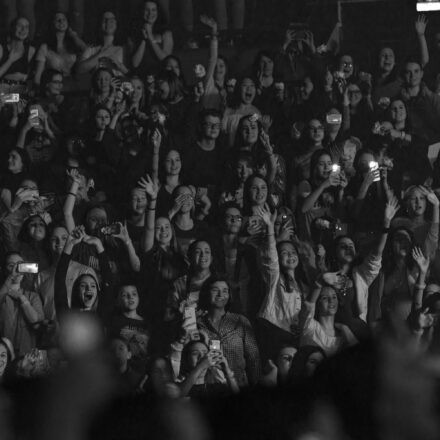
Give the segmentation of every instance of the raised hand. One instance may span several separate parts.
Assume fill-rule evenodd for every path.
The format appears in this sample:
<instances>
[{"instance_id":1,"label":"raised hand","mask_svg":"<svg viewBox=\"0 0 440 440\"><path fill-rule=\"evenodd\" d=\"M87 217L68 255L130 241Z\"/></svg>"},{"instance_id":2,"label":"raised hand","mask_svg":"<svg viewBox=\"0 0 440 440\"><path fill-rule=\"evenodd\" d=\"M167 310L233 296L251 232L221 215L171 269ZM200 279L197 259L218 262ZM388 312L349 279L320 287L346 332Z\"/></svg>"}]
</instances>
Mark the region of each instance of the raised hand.
<instances>
[{"instance_id":1,"label":"raised hand","mask_svg":"<svg viewBox=\"0 0 440 440\"><path fill-rule=\"evenodd\" d=\"M78 169L74 168L66 170L66 174L72 181L73 182L79 185L81 184L81 178Z\"/></svg>"},{"instance_id":2,"label":"raised hand","mask_svg":"<svg viewBox=\"0 0 440 440\"><path fill-rule=\"evenodd\" d=\"M269 136L266 131L262 131L260 134L260 140L262 144L264 150L268 155L272 155L273 153L273 146L271 145Z\"/></svg>"},{"instance_id":3,"label":"raised hand","mask_svg":"<svg viewBox=\"0 0 440 440\"><path fill-rule=\"evenodd\" d=\"M161 132L157 129L155 129L151 137L151 141L155 152L158 152L160 148L162 140L162 136Z\"/></svg>"},{"instance_id":4,"label":"raised hand","mask_svg":"<svg viewBox=\"0 0 440 440\"><path fill-rule=\"evenodd\" d=\"M118 222L116 223L119 225L120 231L118 234L112 234L112 236L119 239L125 243L126 243L131 240L128 232L126 220L124 223Z\"/></svg>"},{"instance_id":5,"label":"raised hand","mask_svg":"<svg viewBox=\"0 0 440 440\"><path fill-rule=\"evenodd\" d=\"M418 36L423 36L425 33L428 20L424 14L422 14L418 16L415 22L415 29Z\"/></svg>"},{"instance_id":6,"label":"raised hand","mask_svg":"<svg viewBox=\"0 0 440 440\"><path fill-rule=\"evenodd\" d=\"M400 208L397 198L393 195L388 202L386 204L385 209L385 213L384 218L385 216L385 222L387 223L387 227L391 221L394 217L397 212Z\"/></svg>"},{"instance_id":7,"label":"raised hand","mask_svg":"<svg viewBox=\"0 0 440 440\"><path fill-rule=\"evenodd\" d=\"M270 212L269 206L265 203L264 207L256 207L255 211L256 215L260 216L263 220L264 223L268 226L273 225L275 222L277 215L276 211L273 213Z\"/></svg>"},{"instance_id":8,"label":"raised hand","mask_svg":"<svg viewBox=\"0 0 440 440\"><path fill-rule=\"evenodd\" d=\"M421 185L417 187L424 196L425 196L429 203L431 203L433 206L438 207L440 204L439 200L433 190L427 188L424 186Z\"/></svg>"},{"instance_id":9,"label":"raised hand","mask_svg":"<svg viewBox=\"0 0 440 440\"><path fill-rule=\"evenodd\" d=\"M218 26L216 21L212 18L206 15L201 15L200 18L201 23L202 23L211 28L212 34L216 34L217 32L217 28Z\"/></svg>"},{"instance_id":10,"label":"raised hand","mask_svg":"<svg viewBox=\"0 0 440 440\"><path fill-rule=\"evenodd\" d=\"M138 186L144 190L151 198L151 199L155 199L157 198L157 194L159 189L157 183L153 181L149 175L146 175L146 179L142 177L138 182Z\"/></svg>"},{"instance_id":11,"label":"raised hand","mask_svg":"<svg viewBox=\"0 0 440 440\"><path fill-rule=\"evenodd\" d=\"M273 121L270 115L263 115L261 118L261 123L263 127L263 130L267 133L272 125Z\"/></svg>"},{"instance_id":12,"label":"raised hand","mask_svg":"<svg viewBox=\"0 0 440 440\"><path fill-rule=\"evenodd\" d=\"M423 252L420 247L414 247L412 251L412 256L417 265L422 273L426 274L427 273L430 262L429 258L426 258L423 253Z\"/></svg>"},{"instance_id":13,"label":"raised hand","mask_svg":"<svg viewBox=\"0 0 440 440\"><path fill-rule=\"evenodd\" d=\"M322 278L325 283L337 289L341 288L342 285L345 277L339 272L327 272L322 275Z\"/></svg>"},{"instance_id":14,"label":"raised hand","mask_svg":"<svg viewBox=\"0 0 440 440\"><path fill-rule=\"evenodd\" d=\"M67 244L68 243L72 246L74 246L81 242L84 238L86 234L85 229L83 225L80 225L75 228L70 234L66 243Z\"/></svg>"}]
</instances>

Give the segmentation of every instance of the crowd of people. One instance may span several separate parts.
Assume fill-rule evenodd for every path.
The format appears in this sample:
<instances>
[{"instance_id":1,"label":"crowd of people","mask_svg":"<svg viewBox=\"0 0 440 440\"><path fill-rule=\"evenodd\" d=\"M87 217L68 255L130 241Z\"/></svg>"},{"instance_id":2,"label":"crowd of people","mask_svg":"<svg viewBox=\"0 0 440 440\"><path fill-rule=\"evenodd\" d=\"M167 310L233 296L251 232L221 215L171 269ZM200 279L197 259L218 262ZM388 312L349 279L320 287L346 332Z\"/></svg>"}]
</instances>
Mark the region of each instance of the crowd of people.
<instances>
[{"instance_id":1,"label":"crowd of people","mask_svg":"<svg viewBox=\"0 0 440 440\"><path fill-rule=\"evenodd\" d=\"M236 394L249 387L298 385L314 375L317 367L339 353L382 335L391 321L405 326L421 351L436 351L438 314L440 310L440 254L438 250L440 191L440 71L438 46L429 49L425 36L427 18L418 16L411 31L419 50L398 61L392 46L381 47L371 67L332 39L318 46L311 29L294 23L284 31L281 45L257 53L251 74L237 78L222 52L226 2L234 9L233 24L238 31L243 28L244 1L214 2L218 15L199 17L210 36L208 64L196 64L190 78L175 53L167 2L145 1L135 16L142 18L120 36L116 13L104 9L96 42L89 44L71 27L67 13L55 11L41 45L32 45L32 22L18 15L0 46L0 130L2 164L0 186L0 381L5 384L22 377L38 377L61 371L68 362L60 344L60 326L73 313L95 316L101 326L121 394L154 393L157 369L168 379L162 391L170 397L198 399ZM91 75L91 85L84 100L68 90L76 75Z\"/></svg>"}]
</instances>

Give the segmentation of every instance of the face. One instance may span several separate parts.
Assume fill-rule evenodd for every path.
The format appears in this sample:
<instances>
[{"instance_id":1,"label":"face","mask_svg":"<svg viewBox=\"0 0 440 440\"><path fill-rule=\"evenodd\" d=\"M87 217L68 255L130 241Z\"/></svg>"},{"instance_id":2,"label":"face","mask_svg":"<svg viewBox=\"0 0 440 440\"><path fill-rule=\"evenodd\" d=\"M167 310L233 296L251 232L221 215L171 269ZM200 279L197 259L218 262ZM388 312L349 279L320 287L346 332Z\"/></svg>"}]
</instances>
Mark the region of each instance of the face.
<instances>
[{"instance_id":1,"label":"face","mask_svg":"<svg viewBox=\"0 0 440 440\"><path fill-rule=\"evenodd\" d=\"M404 72L404 76L407 86L412 87L416 87L420 85L423 77L423 72L419 64L410 62L406 64Z\"/></svg>"},{"instance_id":2,"label":"face","mask_svg":"<svg viewBox=\"0 0 440 440\"><path fill-rule=\"evenodd\" d=\"M68 22L66 16L62 13L56 13L53 20L53 25L56 31L59 32L63 32L67 31L68 27Z\"/></svg>"},{"instance_id":3,"label":"face","mask_svg":"<svg viewBox=\"0 0 440 440\"><path fill-rule=\"evenodd\" d=\"M322 124L319 120L315 119L313 119L309 122L308 126L308 130L310 139L315 143L321 143L324 138L324 128Z\"/></svg>"},{"instance_id":4,"label":"face","mask_svg":"<svg viewBox=\"0 0 440 440\"><path fill-rule=\"evenodd\" d=\"M99 208L92 208L87 215L86 224L88 233L91 234L98 233L99 229L107 224L107 214L103 209Z\"/></svg>"},{"instance_id":5,"label":"face","mask_svg":"<svg viewBox=\"0 0 440 440\"><path fill-rule=\"evenodd\" d=\"M288 373L292 364L293 359L297 351L294 347L285 347L280 350L280 351L277 357L276 364L278 368L278 371L281 376L287 376Z\"/></svg>"},{"instance_id":6,"label":"face","mask_svg":"<svg viewBox=\"0 0 440 440\"><path fill-rule=\"evenodd\" d=\"M350 84L347 88L347 90L350 106L354 107L357 106L360 102L362 98L362 94L360 89L357 85L353 84Z\"/></svg>"},{"instance_id":7,"label":"face","mask_svg":"<svg viewBox=\"0 0 440 440\"><path fill-rule=\"evenodd\" d=\"M128 348L127 343L126 345L123 341L116 339L111 341L111 351L119 365L125 365L127 362L131 357L131 353Z\"/></svg>"},{"instance_id":8,"label":"face","mask_svg":"<svg viewBox=\"0 0 440 440\"><path fill-rule=\"evenodd\" d=\"M159 81L158 83L158 87L160 99L165 100L167 100L170 94L170 89L169 84L165 81Z\"/></svg>"},{"instance_id":9,"label":"face","mask_svg":"<svg viewBox=\"0 0 440 440\"><path fill-rule=\"evenodd\" d=\"M201 270L204 269L209 269L212 262L212 257L210 245L204 241L199 241L192 250L191 259L191 265Z\"/></svg>"},{"instance_id":10,"label":"face","mask_svg":"<svg viewBox=\"0 0 440 440\"><path fill-rule=\"evenodd\" d=\"M110 115L108 111L104 109L99 109L101 110L98 110L95 116L95 121L97 130L104 130L109 126L110 122Z\"/></svg>"},{"instance_id":11,"label":"face","mask_svg":"<svg viewBox=\"0 0 440 440\"><path fill-rule=\"evenodd\" d=\"M59 95L62 91L63 87L63 76L58 74L57 74L52 77L51 81L47 84L47 91L49 95L55 96Z\"/></svg>"},{"instance_id":12,"label":"face","mask_svg":"<svg viewBox=\"0 0 440 440\"><path fill-rule=\"evenodd\" d=\"M339 70L343 72L344 72L345 77L346 79L352 76L354 67L353 58L349 55L345 55L341 57L339 65Z\"/></svg>"},{"instance_id":13,"label":"face","mask_svg":"<svg viewBox=\"0 0 440 440\"><path fill-rule=\"evenodd\" d=\"M255 84L253 80L249 78L245 78L247 79L244 79L241 85L240 92L240 96L242 103L248 105L252 104L252 103L255 98L256 93L256 89Z\"/></svg>"},{"instance_id":14,"label":"face","mask_svg":"<svg viewBox=\"0 0 440 440\"><path fill-rule=\"evenodd\" d=\"M250 119L246 119L242 122L241 129L241 133L244 145L251 145L255 144L258 140L259 132L258 124L257 121L251 121Z\"/></svg>"},{"instance_id":15,"label":"face","mask_svg":"<svg viewBox=\"0 0 440 440\"><path fill-rule=\"evenodd\" d=\"M228 303L230 294L229 292L229 288L228 284L224 281L215 281L211 286L209 291L210 297L210 305L214 308L220 309L224 309Z\"/></svg>"},{"instance_id":16,"label":"face","mask_svg":"<svg viewBox=\"0 0 440 440\"><path fill-rule=\"evenodd\" d=\"M18 254L12 254L11 256L10 254L6 260L6 271L8 275L12 274L14 269L19 263L23 263L24 261L22 257ZM22 281L23 275L21 274L17 274L17 277L16 282L18 283Z\"/></svg>"},{"instance_id":17,"label":"face","mask_svg":"<svg viewBox=\"0 0 440 440\"><path fill-rule=\"evenodd\" d=\"M310 96L314 89L314 86L312 80L308 77L306 77L303 82L300 89L301 99L306 100L308 100Z\"/></svg>"},{"instance_id":18,"label":"face","mask_svg":"<svg viewBox=\"0 0 440 440\"><path fill-rule=\"evenodd\" d=\"M393 69L395 65L395 58L394 51L390 48L384 48L380 51L379 58L379 66L382 71L386 73L390 73Z\"/></svg>"},{"instance_id":19,"label":"face","mask_svg":"<svg viewBox=\"0 0 440 440\"><path fill-rule=\"evenodd\" d=\"M185 195L186 197L182 205L180 210L182 213L186 213L191 211L193 209L194 205L194 198L191 190L187 187L181 187L177 190L176 194L176 198L181 195Z\"/></svg>"},{"instance_id":20,"label":"face","mask_svg":"<svg viewBox=\"0 0 440 440\"><path fill-rule=\"evenodd\" d=\"M418 189L414 189L408 199L407 204L408 209L409 213L415 216L420 216L424 214L426 210L426 198Z\"/></svg>"},{"instance_id":21,"label":"face","mask_svg":"<svg viewBox=\"0 0 440 440\"><path fill-rule=\"evenodd\" d=\"M82 303L84 308L89 309L94 305L97 298L97 292L98 294L97 285L95 280L92 276L86 275L82 277L79 283L79 291L80 299Z\"/></svg>"},{"instance_id":22,"label":"face","mask_svg":"<svg viewBox=\"0 0 440 440\"><path fill-rule=\"evenodd\" d=\"M316 353L313 353L309 356L305 365L305 371L306 377L311 377L315 373L316 369L320 363L324 360L324 358L323 354L319 352L314 352Z\"/></svg>"},{"instance_id":23,"label":"face","mask_svg":"<svg viewBox=\"0 0 440 440\"><path fill-rule=\"evenodd\" d=\"M23 163L21 157L16 151L13 150L9 153L8 158L8 169L11 173L15 174L20 173L23 169Z\"/></svg>"},{"instance_id":24,"label":"face","mask_svg":"<svg viewBox=\"0 0 440 440\"><path fill-rule=\"evenodd\" d=\"M46 234L46 225L43 220L39 217L33 217L28 224L28 233L31 239L35 241L41 241L45 238Z\"/></svg>"},{"instance_id":25,"label":"face","mask_svg":"<svg viewBox=\"0 0 440 440\"><path fill-rule=\"evenodd\" d=\"M103 16L101 26L101 30L103 31L104 35L114 35L116 31L117 27L117 21L115 16L113 13L108 11L103 14Z\"/></svg>"},{"instance_id":26,"label":"face","mask_svg":"<svg viewBox=\"0 0 440 440\"><path fill-rule=\"evenodd\" d=\"M121 306L124 311L136 311L139 305L139 297L137 289L135 286L123 286L119 294L119 301Z\"/></svg>"},{"instance_id":27,"label":"face","mask_svg":"<svg viewBox=\"0 0 440 440\"><path fill-rule=\"evenodd\" d=\"M407 115L406 107L405 107L404 103L400 100L396 100L391 103L390 108L390 113L393 121L396 122L405 122Z\"/></svg>"},{"instance_id":28,"label":"face","mask_svg":"<svg viewBox=\"0 0 440 440\"><path fill-rule=\"evenodd\" d=\"M177 75L176 76L180 77L181 72L179 63L175 58L171 57L172 58L168 58L165 65L165 70L171 71L175 73Z\"/></svg>"},{"instance_id":29,"label":"face","mask_svg":"<svg viewBox=\"0 0 440 440\"><path fill-rule=\"evenodd\" d=\"M267 185L265 181L257 177L254 177L249 188L249 197L250 201L253 206L262 206L266 203L267 199L268 189Z\"/></svg>"},{"instance_id":30,"label":"face","mask_svg":"<svg viewBox=\"0 0 440 440\"><path fill-rule=\"evenodd\" d=\"M155 240L161 245L165 245L169 244L172 238L172 230L171 225L169 219L162 217L160 217L156 220L155 225Z\"/></svg>"},{"instance_id":31,"label":"face","mask_svg":"<svg viewBox=\"0 0 440 440\"><path fill-rule=\"evenodd\" d=\"M224 61L224 60L219 58L217 61L215 72L216 75L222 77L223 77L226 75L227 69L226 65Z\"/></svg>"},{"instance_id":32,"label":"face","mask_svg":"<svg viewBox=\"0 0 440 440\"><path fill-rule=\"evenodd\" d=\"M0 377L3 376L4 373L7 366L8 360L8 353L6 347L2 344L0 344Z\"/></svg>"},{"instance_id":33,"label":"face","mask_svg":"<svg viewBox=\"0 0 440 440\"><path fill-rule=\"evenodd\" d=\"M140 102L142 99L144 92L144 87L142 81L138 79L132 79L131 82L133 89L132 101L136 103Z\"/></svg>"},{"instance_id":34,"label":"face","mask_svg":"<svg viewBox=\"0 0 440 440\"><path fill-rule=\"evenodd\" d=\"M24 41L29 35L29 22L26 18L21 18L17 20L17 21L14 34L15 38L21 41Z\"/></svg>"},{"instance_id":35,"label":"face","mask_svg":"<svg viewBox=\"0 0 440 440\"><path fill-rule=\"evenodd\" d=\"M283 243L279 248L279 262L281 269L288 270L294 270L298 265L298 256L295 248L293 244L289 243Z\"/></svg>"},{"instance_id":36,"label":"face","mask_svg":"<svg viewBox=\"0 0 440 440\"><path fill-rule=\"evenodd\" d=\"M333 316L336 314L338 307L338 300L336 292L331 288L327 287L323 287L320 295L318 301L318 310L320 316Z\"/></svg>"},{"instance_id":37,"label":"face","mask_svg":"<svg viewBox=\"0 0 440 440\"><path fill-rule=\"evenodd\" d=\"M225 215L225 228L226 232L238 234L238 233L241 229L243 218L240 212L237 208L231 207L226 210Z\"/></svg>"},{"instance_id":38,"label":"face","mask_svg":"<svg viewBox=\"0 0 440 440\"><path fill-rule=\"evenodd\" d=\"M98 72L96 79L96 84L99 91L100 92L108 91L111 85L112 75L108 72L104 70L102 70Z\"/></svg>"},{"instance_id":39,"label":"face","mask_svg":"<svg viewBox=\"0 0 440 440\"><path fill-rule=\"evenodd\" d=\"M203 134L205 138L210 140L214 140L218 138L220 134L221 124L220 118L219 118L215 116L207 116L204 121L203 126Z\"/></svg>"},{"instance_id":40,"label":"face","mask_svg":"<svg viewBox=\"0 0 440 440\"><path fill-rule=\"evenodd\" d=\"M359 166L360 170L364 173L369 171L370 169L369 164L371 161L375 161L375 157L372 154L368 153L363 153L359 158Z\"/></svg>"},{"instance_id":41,"label":"face","mask_svg":"<svg viewBox=\"0 0 440 440\"><path fill-rule=\"evenodd\" d=\"M165 159L164 164L165 173L168 175L179 175L179 174L181 170L181 158L179 153L175 150L170 150Z\"/></svg>"},{"instance_id":42,"label":"face","mask_svg":"<svg viewBox=\"0 0 440 440\"><path fill-rule=\"evenodd\" d=\"M239 160L237 163L236 168L236 172L240 182L243 183L253 174L253 169L248 162L249 161L243 160Z\"/></svg>"},{"instance_id":43,"label":"face","mask_svg":"<svg viewBox=\"0 0 440 440\"><path fill-rule=\"evenodd\" d=\"M144 12L144 21L150 24L154 24L156 21L158 17L158 12L157 5L153 2L147 2L145 3Z\"/></svg>"},{"instance_id":44,"label":"face","mask_svg":"<svg viewBox=\"0 0 440 440\"><path fill-rule=\"evenodd\" d=\"M337 245L336 250L336 257L337 261L341 264L351 263L356 255L356 252L354 243L349 237L345 237L340 239Z\"/></svg>"},{"instance_id":45,"label":"face","mask_svg":"<svg viewBox=\"0 0 440 440\"><path fill-rule=\"evenodd\" d=\"M260 57L259 64L259 71L265 75L269 76L273 74L274 63L272 59L264 55Z\"/></svg>"},{"instance_id":46,"label":"face","mask_svg":"<svg viewBox=\"0 0 440 440\"><path fill-rule=\"evenodd\" d=\"M189 353L189 365L193 368L195 368L201 360L202 358L206 356L208 352L208 348L202 343L194 343Z\"/></svg>"},{"instance_id":47,"label":"face","mask_svg":"<svg viewBox=\"0 0 440 440\"><path fill-rule=\"evenodd\" d=\"M53 254L60 256L61 255L63 250L69 234L68 233L66 229L62 227L58 227L53 230L53 231L50 238L50 248Z\"/></svg>"},{"instance_id":48,"label":"face","mask_svg":"<svg viewBox=\"0 0 440 440\"><path fill-rule=\"evenodd\" d=\"M332 161L330 156L326 154L324 155L323 155L318 159L315 171L317 179L327 179L329 176L331 172L332 168Z\"/></svg>"},{"instance_id":49,"label":"face","mask_svg":"<svg viewBox=\"0 0 440 440\"><path fill-rule=\"evenodd\" d=\"M394 255L397 257L405 258L411 251L412 245L411 237L405 230L400 230L395 233L393 237L392 248Z\"/></svg>"},{"instance_id":50,"label":"face","mask_svg":"<svg viewBox=\"0 0 440 440\"><path fill-rule=\"evenodd\" d=\"M146 193L140 189L136 188L131 191L130 209L131 209L133 213L140 215L144 213L147 207L147 200Z\"/></svg>"}]
</instances>

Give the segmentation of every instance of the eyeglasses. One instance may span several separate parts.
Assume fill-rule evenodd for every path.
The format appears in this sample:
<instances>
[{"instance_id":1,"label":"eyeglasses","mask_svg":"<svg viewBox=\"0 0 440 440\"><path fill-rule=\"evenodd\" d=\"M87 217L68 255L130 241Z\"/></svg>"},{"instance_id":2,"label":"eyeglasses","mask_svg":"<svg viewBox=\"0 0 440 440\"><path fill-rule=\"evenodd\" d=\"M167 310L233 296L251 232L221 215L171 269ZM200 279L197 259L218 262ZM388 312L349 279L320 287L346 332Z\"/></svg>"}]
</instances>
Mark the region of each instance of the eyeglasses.
<instances>
[{"instance_id":1,"label":"eyeglasses","mask_svg":"<svg viewBox=\"0 0 440 440\"><path fill-rule=\"evenodd\" d=\"M233 221L243 221L243 217L239 215L227 215L225 216L226 220Z\"/></svg>"},{"instance_id":2,"label":"eyeglasses","mask_svg":"<svg viewBox=\"0 0 440 440\"><path fill-rule=\"evenodd\" d=\"M203 125L208 128L216 129L220 129L221 128L221 124L219 123L204 123Z\"/></svg>"},{"instance_id":3,"label":"eyeglasses","mask_svg":"<svg viewBox=\"0 0 440 440\"><path fill-rule=\"evenodd\" d=\"M353 67L353 63L347 62L343 62L342 65L344 67Z\"/></svg>"}]
</instances>

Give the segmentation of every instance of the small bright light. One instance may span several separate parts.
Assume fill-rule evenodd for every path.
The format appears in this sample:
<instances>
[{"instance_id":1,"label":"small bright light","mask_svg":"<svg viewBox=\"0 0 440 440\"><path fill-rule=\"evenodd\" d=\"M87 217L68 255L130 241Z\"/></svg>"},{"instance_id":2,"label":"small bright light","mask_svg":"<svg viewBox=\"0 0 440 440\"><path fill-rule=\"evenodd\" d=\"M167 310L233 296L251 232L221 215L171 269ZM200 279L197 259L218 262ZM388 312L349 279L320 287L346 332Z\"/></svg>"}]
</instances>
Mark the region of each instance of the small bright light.
<instances>
[{"instance_id":1,"label":"small bright light","mask_svg":"<svg viewBox=\"0 0 440 440\"><path fill-rule=\"evenodd\" d=\"M440 9L440 1L422 1L424 2L419 1L418 3L417 1L417 11L420 12L435 11L439 11Z\"/></svg>"}]
</instances>

